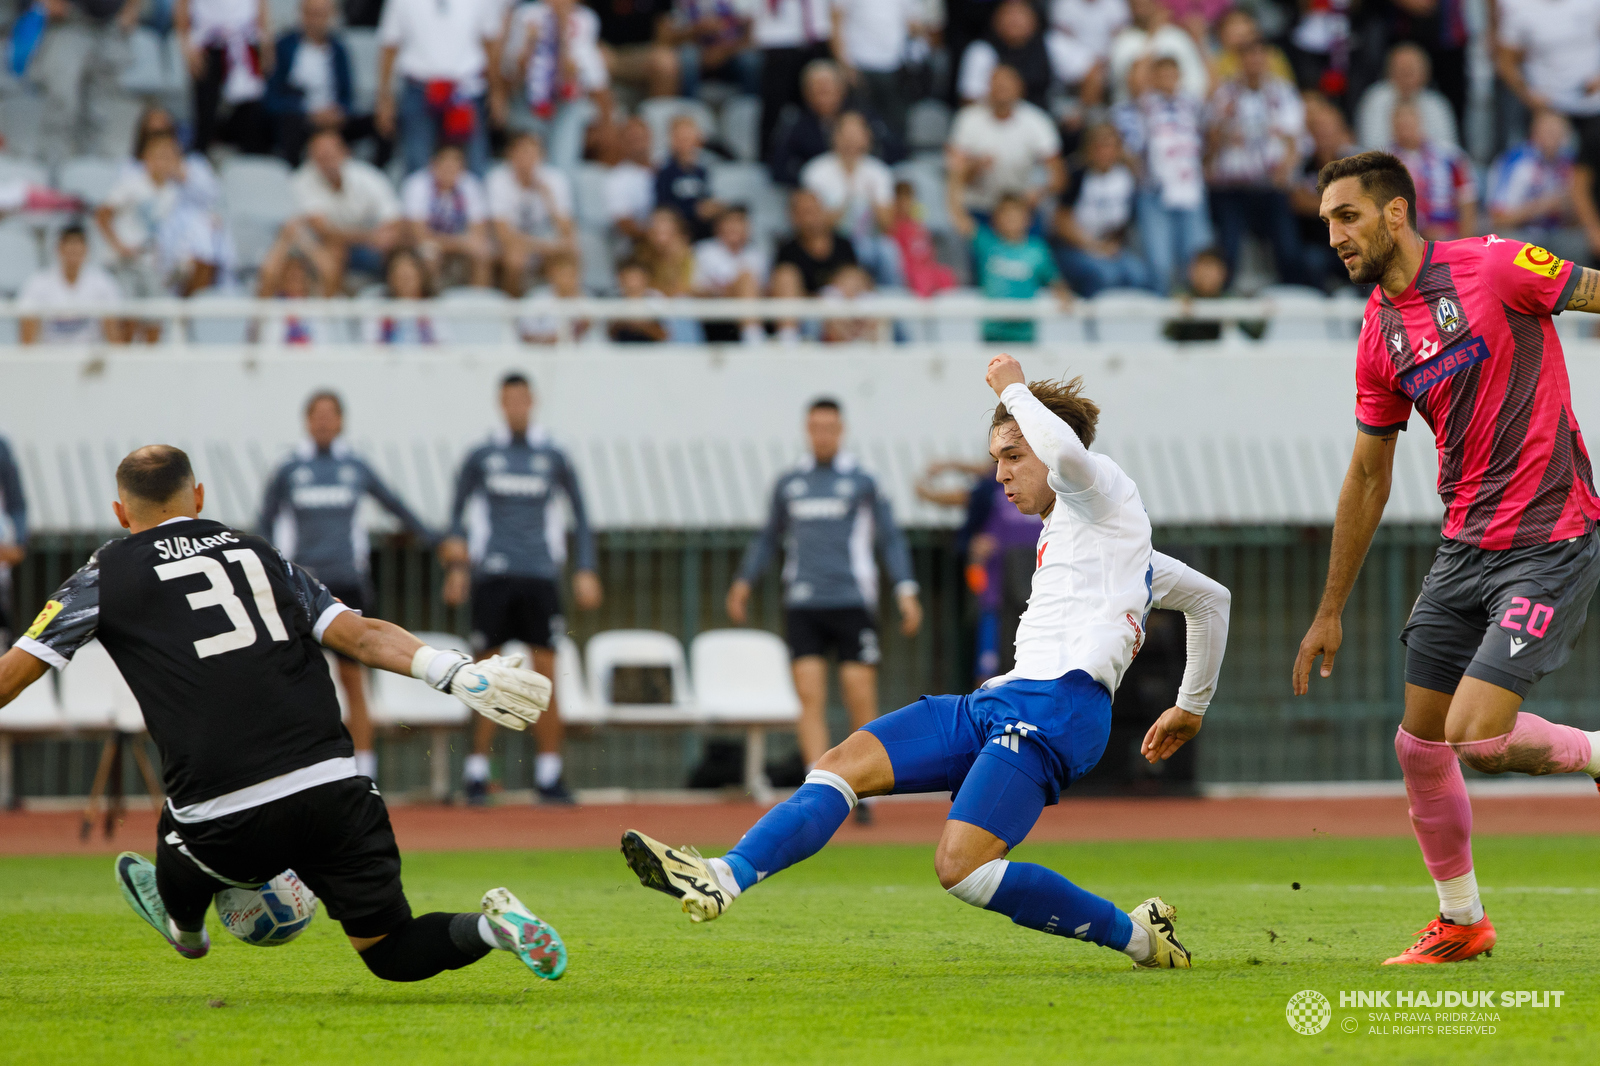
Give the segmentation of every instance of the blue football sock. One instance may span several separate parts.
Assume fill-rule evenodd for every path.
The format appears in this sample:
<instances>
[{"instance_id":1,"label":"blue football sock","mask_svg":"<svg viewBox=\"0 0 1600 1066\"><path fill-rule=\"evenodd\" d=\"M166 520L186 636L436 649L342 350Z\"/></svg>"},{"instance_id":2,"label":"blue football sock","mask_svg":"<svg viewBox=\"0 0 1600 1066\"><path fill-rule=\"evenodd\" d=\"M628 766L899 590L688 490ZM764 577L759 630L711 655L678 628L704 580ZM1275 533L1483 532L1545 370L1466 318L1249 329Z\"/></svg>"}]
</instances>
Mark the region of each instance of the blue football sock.
<instances>
[{"instance_id":1,"label":"blue football sock","mask_svg":"<svg viewBox=\"0 0 1600 1066\"><path fill-rule=\"evenodd\" d=\"M813 855L825 845L849 815L851 806L839 789L831 785L807 782L789 799L768 811L724 858L732 869L741 891L761 880Z\"/></svg>"},{"instance_id":2,"label":"blue football sock","mask_svg":"<svg viewBox=\"0 0 1600 1066\"><path fill-rule=\"evenodd\" d=\"M1055 871L1039 865L1012 861L985 908L1006 915L1016 924L1055 935L1078 938L1121 951L1132 936L1132 920L1111 902L1079 888Z\"/></svg>"}]
</instances>

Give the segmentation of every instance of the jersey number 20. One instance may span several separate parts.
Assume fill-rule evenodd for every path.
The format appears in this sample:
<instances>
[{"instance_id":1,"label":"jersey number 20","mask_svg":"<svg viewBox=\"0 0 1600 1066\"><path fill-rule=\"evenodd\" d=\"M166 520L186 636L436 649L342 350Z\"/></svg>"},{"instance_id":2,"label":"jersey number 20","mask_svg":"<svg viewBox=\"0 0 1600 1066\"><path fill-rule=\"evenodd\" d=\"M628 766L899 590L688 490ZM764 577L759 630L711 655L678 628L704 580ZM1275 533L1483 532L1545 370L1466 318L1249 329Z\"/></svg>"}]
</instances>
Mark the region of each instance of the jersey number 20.
<instances>
[{"instance_id":1,"label":"jersey number 20","mask_svg":"<svg viewBox=\"0 0 1600 1066\"><path fill-rule=\"evenodd\" d=\"M166 581L193 574L202 574L208 578L211 587L186 595L192 611L221 605L234 627L231 631L194 641L197 656L204 658L247 647L255 643L258 638L257 630L247 610L235 593L232 582L222 563L207 555L196 555L184 559L159 565L154 568L159 580ZM222 555L242 569L250 586L257 609L273 641L289 641L287 630L278 612L268 577L256 552L248 548L225 551Z\"/></svg>"}]
</instances>

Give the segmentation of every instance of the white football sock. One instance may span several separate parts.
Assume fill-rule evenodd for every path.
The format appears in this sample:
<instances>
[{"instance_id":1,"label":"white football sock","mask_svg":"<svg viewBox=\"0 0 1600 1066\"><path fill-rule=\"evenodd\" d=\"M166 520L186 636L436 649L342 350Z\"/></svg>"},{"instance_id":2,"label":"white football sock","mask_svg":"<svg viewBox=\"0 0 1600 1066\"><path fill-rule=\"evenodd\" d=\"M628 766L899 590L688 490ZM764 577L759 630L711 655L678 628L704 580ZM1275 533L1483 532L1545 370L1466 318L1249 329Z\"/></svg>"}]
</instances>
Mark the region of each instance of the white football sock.
<instances>
[{"instance_id":1,"label":"white football sock","mask_svg":"<svg viewBox=\"0 0 1600 1066\"><path fill-rule=\"evenodd\" d=\"M717 857L706 860L716 875L721 885L729 894L731 898L736 898L741 891L736 878L729 864L723 858Z\"/></svg>"},{"instance_id":2,"label":"white football sock","mask_svg":"<svg viewBox=\"0 0 1600 1066\"><path fill-rule=\"evenodd\" d=\"M1136 962L1142 962L1147 960L1155 953L1149 932L1146 928L1135 921L1132 925L1132 933L1127 945L1121 950Z\"/></svg>"},{"instance_id":3,"label":"white football sock","mask_svg":"<svg viewBox=\"0 0 1600 1066\"><path fill-rule=\"evenodd\" d=\"M1585 731L1585 736L1589 739L1591 746L1591 759L1585 767L1585 772L1600 780L1600 731Z\"/></svg>"},{"instance_id":4,"label":"white football sock","mask_svg":"<svg viewBox=\"0 0 1600 1066\"><path fill-rule=\"evenodd\" d=\"M367 777L375 782L377 775L377 760L375 752L371 750L359 750L354 753L357 775Z\"/></svg>"},{"instance_id":5,"label":"white football sock","mask_svg":"<svg viewBox=\"0 0 1600 1066\"><path fill-rule=\"evenodd\" d=\"M463 775L465 780L471 782L485 782L489 779L490 773L489 757L484 754L472 754L467 756L464 762Z\"/></svg>"},{"instance_id":6,"label":"white football sock","mask_svg":"<svg viewBox=\"0 0 1600 1066\"><path fill-rule=\"evenodd\" d=\"M203 924L199 929L192 931L183 930L174 920L169 917L168 922L169 930L174 939L186 948L197 949L205 945L207 937Z\"/></svg>"},{"instance_id":7,"label":"white football sock","mask_svg":"<svg viewBox=\"0 0 1600 1066\"><path fill-rule=\"evenodd\" d=\"M1435 881L1440 903L1441 917L1460 926L1474 924L1483 918L1484 912L1474 871L1443 881Z\"/></svg>"},{"instance_id":8,"label":"white football sock","mask_svg":"<svg viewBox=\"0 0 1600 1066\"><path fill-rule=\"evenodd\" d=\"M482 940L492 949L506 950L502 944L496 939L491 925L486 915L480 914L478 918L477 931Z\"/></svg>"},{"instance_id":9,"label":"white football sock","mask_svg":"<svg viewBox=\"0 0 1600 1066\"><path fill-rule=\"evenodd\" d=\"M563 756L559 753L540 753L536 756L535 771L535 781L538 788L547 789L556 785L560 780L563 768Z\"/></svg>"}]
</instances>

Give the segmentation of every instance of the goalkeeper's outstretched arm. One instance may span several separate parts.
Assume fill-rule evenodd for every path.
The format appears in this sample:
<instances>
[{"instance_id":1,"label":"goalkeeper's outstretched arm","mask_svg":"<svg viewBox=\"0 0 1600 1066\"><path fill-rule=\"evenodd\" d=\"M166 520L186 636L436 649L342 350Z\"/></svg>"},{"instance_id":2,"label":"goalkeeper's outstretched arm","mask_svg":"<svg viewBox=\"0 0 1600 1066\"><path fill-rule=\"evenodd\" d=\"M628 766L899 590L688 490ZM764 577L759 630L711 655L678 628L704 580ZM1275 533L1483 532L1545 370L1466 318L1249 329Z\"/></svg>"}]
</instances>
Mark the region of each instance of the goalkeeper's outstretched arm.
<instances>
[{"instance_id":1,"label":"goalkeeper's outstretched arm","mask_svg":"<svg viewBox=\"0 0 1600 1066\"><path fill-rule=\"evenodd\" d=\"M460 651L432 648L401 627L382 620L365 618L351 611L341 612L328 624L321 637L324 646L371 667L418 678L440 691L456 696L471 709L511 729L524 730L548 708L552 689L550 680L531 670L521 669L521 656L495 656L478 663Z\"/></svg>"}]
</instances>

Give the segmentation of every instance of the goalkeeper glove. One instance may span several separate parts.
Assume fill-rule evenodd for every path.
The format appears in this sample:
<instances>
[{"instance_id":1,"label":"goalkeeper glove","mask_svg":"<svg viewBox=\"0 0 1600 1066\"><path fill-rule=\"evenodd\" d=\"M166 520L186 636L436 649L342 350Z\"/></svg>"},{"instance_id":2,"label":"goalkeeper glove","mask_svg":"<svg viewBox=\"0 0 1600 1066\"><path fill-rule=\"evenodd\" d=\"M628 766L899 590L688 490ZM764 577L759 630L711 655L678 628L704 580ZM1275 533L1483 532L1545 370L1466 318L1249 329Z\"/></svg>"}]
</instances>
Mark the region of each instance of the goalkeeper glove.
<instances>
[{"instance_id":1,"label":"goalkeeper glove","mask_svg":"<svg viewBox=\"0 0 1600 1066\"><path fill-rule=\"evenodd\" d=\"M425 681L437 690L454 695L471 709L506 727L523 731L548 708L552 692L551 680L538 673L521 667L522 655L497 656L475 663L461 652L424 646L415 653L411 668L412 676Z\"/></svg>"}]
</instances>

